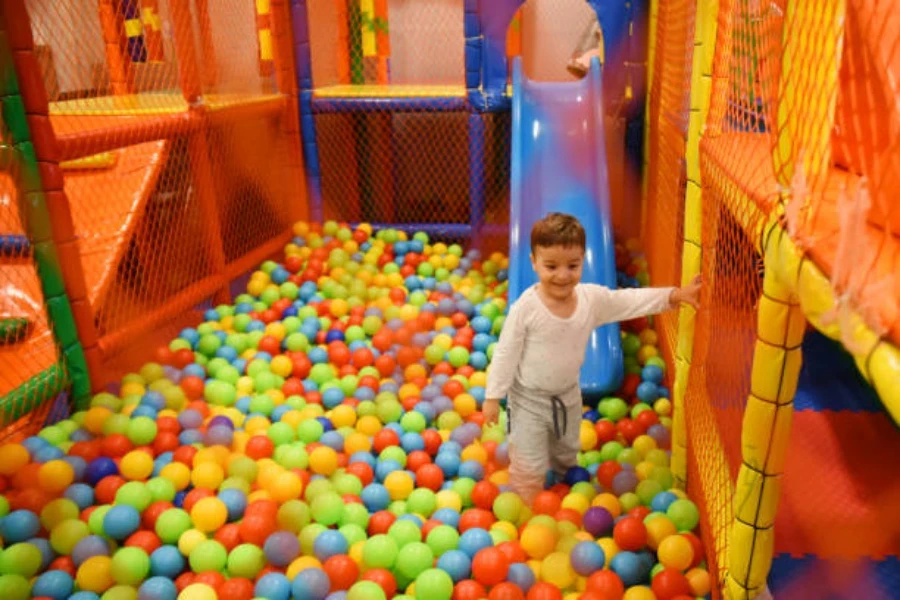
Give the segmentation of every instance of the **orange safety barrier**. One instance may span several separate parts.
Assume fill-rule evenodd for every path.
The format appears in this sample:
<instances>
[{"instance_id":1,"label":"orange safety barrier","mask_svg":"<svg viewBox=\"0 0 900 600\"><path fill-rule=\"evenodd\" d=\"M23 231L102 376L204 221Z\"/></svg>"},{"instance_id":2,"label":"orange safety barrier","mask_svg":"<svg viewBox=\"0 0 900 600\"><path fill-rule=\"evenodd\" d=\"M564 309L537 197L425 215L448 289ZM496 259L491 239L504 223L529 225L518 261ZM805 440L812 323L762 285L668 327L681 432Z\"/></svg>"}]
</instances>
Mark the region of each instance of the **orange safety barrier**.
<instances>
[{"instance_id":1,"label":"orange safety barrier","mask_svg":"<svg viewBox=\"0 0 900 600\"><path fill-rule=\"evenodd\" d=\"M257 16L254 4L235 0L221 3L162 0L143 4L145 11L126 24L111 3L101 2L97 11L80 12L66 4L3 0L6 22L17 23L10 37L44 185L52 202L55 235L76 250L63 257L64 276L95 389L146 357L147 336L169 336L205 302L227 302L231 281L277 251L290 238L290 224L306 215L289 10L286 0L268 2L271 69L260 73L257 51ZM129 56L121 43L122 36L132 37L142 21L145 54ZM17 381L27 376L25 367L3 374ZM171 37L151 35L171 31Z\"/></svg>"}]
</instances>

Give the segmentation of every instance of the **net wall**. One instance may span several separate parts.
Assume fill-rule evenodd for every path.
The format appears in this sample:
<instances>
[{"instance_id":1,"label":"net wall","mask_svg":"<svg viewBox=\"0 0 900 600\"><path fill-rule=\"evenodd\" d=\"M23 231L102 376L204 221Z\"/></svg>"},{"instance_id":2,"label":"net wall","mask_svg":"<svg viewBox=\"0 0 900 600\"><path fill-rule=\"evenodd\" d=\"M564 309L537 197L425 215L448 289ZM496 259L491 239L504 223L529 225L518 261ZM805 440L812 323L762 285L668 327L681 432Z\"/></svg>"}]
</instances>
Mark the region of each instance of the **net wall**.
<instances>
[{"instance_id":1,"label":"net wall","mask_svg":"<svg viewBox=\"0 0 900 600\"><path fill-rule=\"evenodd\" d=\"M684 203L686 183L685 148L688 126L696 2L686 0L678 2L662 2L659 6L656 44L658 60L653 71L649 101L649 163L644 238L650 275L655 285L677 285L681 279L682 250L684 241ZM663 348L667 349L670 359L674 351L678 322L678 313L671 311L657 317L657 328L662 335Z\"/></svg>"},{"instance_id":2,"label":"net wall","mask_svg":"<svg viewBox=\"0 0 900 600\"><path fill-rule=\"evenodd\" d=\"M361 3L344 0L309 0L307 4L312 62L313 85L317 89L340 85L463 86L465 74L464 0L375 0Z\"/></svg>"},{"instance_id":3,"label":"net wall","mask_svg":"<svg viewBox=\"0 0 900 600\"><path fill-rule=\"evenodd\" d=\"M36 260L28 233L33 228L44 228L47 223L31 223L41 215L28 211L33 204L26 199L25 172L23 162L29 143L21 100L17 93L9 48L5 38L4 24L0 18L0 439L40 426L56 396L69 386L69 374L52 329ZM56 305L65 302L65 298L54 298Z\"/></svg>"},{"instance_id":4,"label":"net wall","mask_svg":"<svg viewBox=\"0 0 900 600\"><path fill-rule=\"evenodd\" d=\"M90 311L85 327L102 359L103 374L93 373L95 386L146 359L157 338L162 341L195 318L202 303L227 301L229 282L273 254L289 239L291 223L305 214L305 191L302 184L294 67L287 2L146 0L126 2L102 2L23 0L34 40L34 58L41 66L41 82L30 81L30 98L47 99L52 128L43 135L55 137L63 174L62 184L80 253L80 273Z\"/></svg>"}]
</instances>

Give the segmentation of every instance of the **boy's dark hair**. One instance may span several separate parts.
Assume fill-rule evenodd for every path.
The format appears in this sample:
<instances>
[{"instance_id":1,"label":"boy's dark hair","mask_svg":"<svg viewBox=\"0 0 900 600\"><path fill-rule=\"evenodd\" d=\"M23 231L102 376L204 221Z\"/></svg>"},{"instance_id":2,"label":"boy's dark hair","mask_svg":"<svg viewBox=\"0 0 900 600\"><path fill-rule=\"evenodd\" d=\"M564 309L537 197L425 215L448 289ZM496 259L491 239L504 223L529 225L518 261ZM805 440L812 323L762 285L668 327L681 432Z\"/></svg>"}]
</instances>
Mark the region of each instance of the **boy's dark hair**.
<instances>
[{"instance_id":1,"label":"boy's dark hair","mask_svg":"<svg viewBox=\"0 0 900 600\"><path fill-rule=\"evenodd\" d=\"M586 236L585 231L578 219L569 214L553 212L548 214L536 222L531 230L531 250L533 254L536 248L543 247L557 246L570 247L575 246L585 250L586 244Z\"/></svg>"}]
</instances>

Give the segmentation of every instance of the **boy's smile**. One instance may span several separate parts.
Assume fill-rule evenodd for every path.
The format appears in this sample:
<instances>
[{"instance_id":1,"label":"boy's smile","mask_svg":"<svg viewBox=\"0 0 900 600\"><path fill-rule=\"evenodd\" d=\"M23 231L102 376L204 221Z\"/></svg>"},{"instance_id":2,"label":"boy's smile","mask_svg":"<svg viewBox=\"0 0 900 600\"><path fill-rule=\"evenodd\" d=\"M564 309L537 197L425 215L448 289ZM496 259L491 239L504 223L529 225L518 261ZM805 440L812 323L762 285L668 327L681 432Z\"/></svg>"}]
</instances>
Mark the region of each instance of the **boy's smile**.
<instances>
[{"instance_id":1,"label":"boy's smile","mask_svg":"<svg viewBox=\"0 0 900 600\"><path fill-rule=\"evenodd\" d=\"M533 267L537 275L542 288L546 295L554 300L561 301L567 300L572 294L576 285L580 282L583 268L584 250L578 246L566 246L556 245L545 247L537 247L531 257Z\"/></svg>"}]
</instances>

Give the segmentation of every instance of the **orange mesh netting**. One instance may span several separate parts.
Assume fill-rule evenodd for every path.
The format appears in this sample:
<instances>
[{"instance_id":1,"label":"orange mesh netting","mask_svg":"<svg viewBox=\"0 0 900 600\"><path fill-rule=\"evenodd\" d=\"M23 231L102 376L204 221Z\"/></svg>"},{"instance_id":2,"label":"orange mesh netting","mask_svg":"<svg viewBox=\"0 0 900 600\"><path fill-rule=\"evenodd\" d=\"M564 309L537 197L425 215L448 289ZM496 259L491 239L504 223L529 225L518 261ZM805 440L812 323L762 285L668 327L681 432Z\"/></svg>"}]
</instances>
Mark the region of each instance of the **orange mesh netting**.
<instances>
[{"instance_id":1,"label":"orange mesh netting","mask_svg":"<svg viewBox=\"0 0 900 600\"><path fill-rule=\"evenodd\" d=\"M648 182L645 208L643 237L651 280L658 285L677 285L681 279L682 251L684 240L684 202L686 189L685 145L688 132L689 103L694 35L695 1L660 2L656 38L656 60L650 85L653 91L648 99L650 116L648 122ZM670 361L675 348L678 320L678 312L671 311L656 317L657 328L661 335L660 342Z\"/></svg>"},{"instance_id":2,"label":"orange mesh netting","mask_svg":"<svg viewBox=\"0 0 900 600\"><path fill-rule=\"evenodd\" d=\"M34 46L22 49L39 71L23 88L23 96L37 105L46 101L52 129L36 132L38 156L62 160L62 185L82 263L75 276L81 278L90 315L78 324L86 352L109 369L104 373L92 371L95 386L146 357L147 335L170 336L193 317L202 301L227 301L229 282L273 254L289 239L291 222L305 215L293 51L287 2L143 0L51 3L34 0L10 0L11 9L20 11L23 24L30 24ZM49 153L54 136L58 155Z\"/></svg>"}]
</instances>

